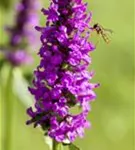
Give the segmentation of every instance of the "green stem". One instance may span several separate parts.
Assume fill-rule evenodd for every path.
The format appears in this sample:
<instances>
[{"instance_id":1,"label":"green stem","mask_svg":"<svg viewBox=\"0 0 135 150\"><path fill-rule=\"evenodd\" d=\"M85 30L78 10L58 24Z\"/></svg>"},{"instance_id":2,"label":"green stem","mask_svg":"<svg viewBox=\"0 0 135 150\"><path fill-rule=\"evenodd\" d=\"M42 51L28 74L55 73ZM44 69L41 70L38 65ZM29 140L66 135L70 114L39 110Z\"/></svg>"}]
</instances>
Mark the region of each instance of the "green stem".
<instances>
[{"instance_id":1,"label":"green stem","mask_svg":"<svg viewBox=\"0 0 135 150\"><path fill-rule=\"evenodd\" d=\"M59 150L57 148L58 144L54 139L53 142L52 150Z\"/></svg>"},{"instance_id":2,"label":"green stem","mask_svg":"<svg viewBox=\"0 0 135 150\"><path fill-rule=\"evenodd\" d=\"M53 140L53 143L52 150L62 150L63 148L62 149L62 144L57 142L58 141Z\"/></svg>"},{"instance_id":3,"label":"green stem","mask_svg":"<svg viewBox=\"0 0 135 150\"><path fill-rule=\"evenodd\" d=\"M3 146L3 150L11 150L11 142L12 136L11 138L12 134L12 120L13 102L14 100L11 99L12 91L12 78L13 68L10 68L8 76L7 81L4 92L4 137Z\"/></svg>"}]
</instances>

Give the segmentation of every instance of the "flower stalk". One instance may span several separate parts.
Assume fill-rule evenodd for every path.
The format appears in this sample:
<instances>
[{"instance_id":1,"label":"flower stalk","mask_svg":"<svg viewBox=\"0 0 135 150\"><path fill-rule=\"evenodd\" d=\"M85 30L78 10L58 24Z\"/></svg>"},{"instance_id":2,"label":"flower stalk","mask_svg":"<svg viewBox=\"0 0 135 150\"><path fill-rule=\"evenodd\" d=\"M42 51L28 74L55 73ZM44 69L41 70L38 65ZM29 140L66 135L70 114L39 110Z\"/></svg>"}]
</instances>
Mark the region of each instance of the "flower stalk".
<instances>
[{"instance_id":1,"label":"flower stalk","mask_svg":"<svg viewBox=\"0 0 135 150\"><path fill-rule=\"evenodd\" d=\"M55 140L53 140L53 143L52 150L63 150L63 145Z\"/></svg>"},{"instance_id":2,"label":"flower stalk","mask_svg":"<svg viewBox=\"0 0 135 150\"><path fill-rule=\"evenodd\" d=\"M58 148L58 144L54 139L53 141L53 145L52 150L60 150Z\"/></svg>"},{"instance_id":3,"label":"flower stalk","mask_svg":"<svg viewBox=\"0 0 135 150\"><path fill-rule=\"evenodd\" d=\"M13 73L12 75L13 71L13 69L11 66L9 73L8 72L8 77L5 88L4 92L5 94L5 101L3 102L4 104L4 115L3 113L4 117L4 127L2 128L4 128L3 132L4 130L3 136L4 134L3 149L6 150L10 150L11 148L12 132L12 125L13 115L12 111L13 113L13 108L14 104L12 100L11 102L12 92L11 88L12 86L12 81L13 77L12 79L13 75L12 77Z\"/></svg>"}]
</instances>

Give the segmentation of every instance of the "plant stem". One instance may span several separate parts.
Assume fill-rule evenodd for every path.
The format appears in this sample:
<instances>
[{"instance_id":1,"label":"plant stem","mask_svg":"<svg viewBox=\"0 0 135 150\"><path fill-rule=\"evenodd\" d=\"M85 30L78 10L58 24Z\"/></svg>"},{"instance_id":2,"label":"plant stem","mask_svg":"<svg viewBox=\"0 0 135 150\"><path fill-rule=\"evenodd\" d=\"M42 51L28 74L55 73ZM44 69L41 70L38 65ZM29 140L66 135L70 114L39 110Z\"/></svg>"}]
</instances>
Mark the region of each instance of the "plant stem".
<instances>
[{"instance_id":1,"label":"plant stem","mask_svg":"<svg viewBox=\"0 0 135 150\"><path fill-rule=\"evenodd\" d=\"M52 150L63 150L62 144L57 142L58 141L53 140L53 143Z\"/></svg>"},{"instance_id":2,"label":"plant stem","mask_svg":"<svg viewBox=\"0 0 135 150\"><path fill-rule=\"evenodd\" d=\"M11 142L12 136L11 138L12 134L12 118L13 102L11 98L12 92L12 78L13 68L11 67L9 71L8 78L7 76L7 81L4 91L4 137L3 146L3 150L11 150Z\"/></svg>"},{"instance_id":3,"label":"plant stem","mask_svg":"<svg viewBox=\"0 0 135 150\"><path fill-rule=\"evenodd\" d=\"M58 146L58 144L54 139L53 142L52 150L58 150L57 148Z\"/></svg>"},{"instance_id":4,"label":"plant stem","mask_svg":"<svg viewBox=\"0 0 135 150\"><path fill-rule=\"evenodd\" d=\"M53 142L52 150L63 150L63 148L62 143L56 142L58 141L53 140L52 144Z\"/></svg>"}]
</instances>

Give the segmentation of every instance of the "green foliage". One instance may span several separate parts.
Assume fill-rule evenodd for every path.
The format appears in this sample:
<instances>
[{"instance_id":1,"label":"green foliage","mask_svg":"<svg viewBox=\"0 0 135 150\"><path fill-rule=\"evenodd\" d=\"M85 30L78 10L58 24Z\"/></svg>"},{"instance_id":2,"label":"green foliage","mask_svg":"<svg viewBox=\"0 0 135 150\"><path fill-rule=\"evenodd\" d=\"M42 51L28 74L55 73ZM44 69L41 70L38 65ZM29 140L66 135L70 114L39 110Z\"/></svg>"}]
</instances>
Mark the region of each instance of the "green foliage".
<instances>
[{"instance_id":1,"label":"green foliage","mask_svg":"<svg viewBox=\"0 0 135 150\"><path fill-rule=\"evenodd\" d=\"M77 145L71 144L69 146L69 150L82 150L76 146Z\"/></svg>"}]
</instances>

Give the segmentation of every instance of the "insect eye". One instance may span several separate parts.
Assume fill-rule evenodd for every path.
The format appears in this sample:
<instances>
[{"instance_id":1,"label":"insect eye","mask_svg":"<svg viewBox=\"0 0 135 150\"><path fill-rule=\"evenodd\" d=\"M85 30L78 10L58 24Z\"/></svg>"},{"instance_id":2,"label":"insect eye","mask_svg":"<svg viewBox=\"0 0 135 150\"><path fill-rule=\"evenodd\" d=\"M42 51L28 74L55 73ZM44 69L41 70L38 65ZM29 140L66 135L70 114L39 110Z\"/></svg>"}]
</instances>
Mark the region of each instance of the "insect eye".
<instances>
[{"instance_id":1,"label":"insect eye","mask_svg":"<svg viewBox=\"0 0 135 150\"><path fill-rule=\"evenodd\" d=\"M98 26L98 24L96 24L92 27L95 28L99 27Z\"/></svg>"}]
</instances>

